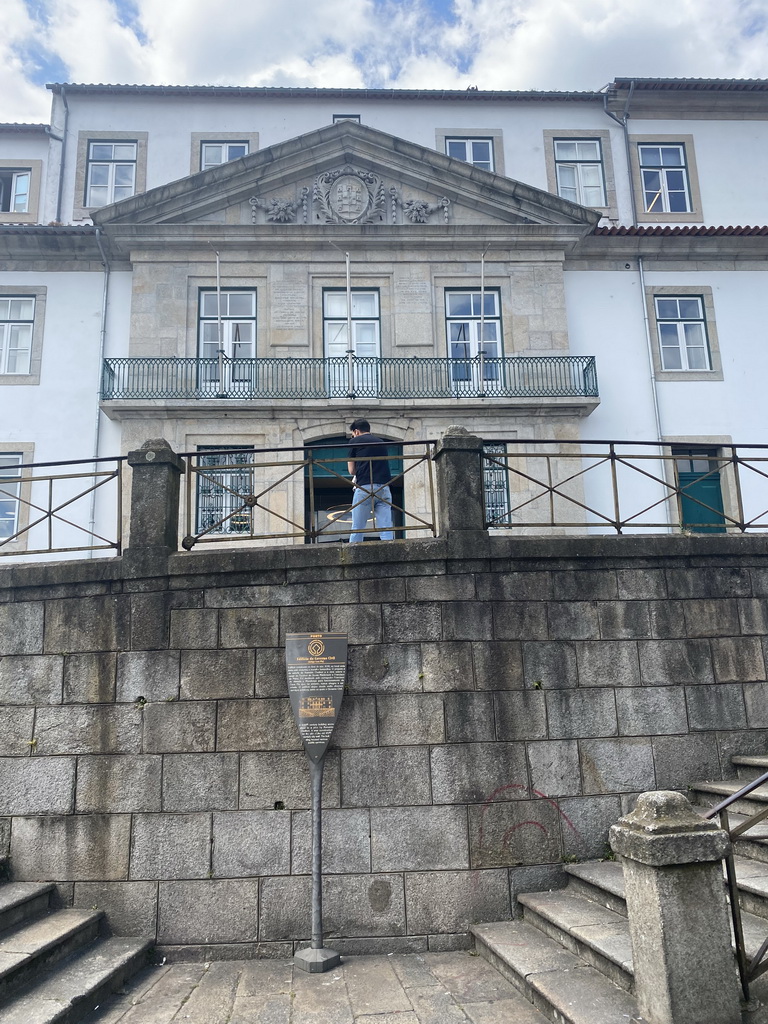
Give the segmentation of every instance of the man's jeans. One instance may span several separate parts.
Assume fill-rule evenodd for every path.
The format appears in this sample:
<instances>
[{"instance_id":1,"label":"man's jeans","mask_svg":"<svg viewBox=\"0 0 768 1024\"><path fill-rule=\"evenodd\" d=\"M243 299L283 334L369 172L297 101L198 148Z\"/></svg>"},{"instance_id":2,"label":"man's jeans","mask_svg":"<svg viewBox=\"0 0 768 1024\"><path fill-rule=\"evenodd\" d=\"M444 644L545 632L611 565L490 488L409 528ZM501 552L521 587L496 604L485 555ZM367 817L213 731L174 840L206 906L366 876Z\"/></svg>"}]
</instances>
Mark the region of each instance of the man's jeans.
<instances>
[{"instance_id":1,"label":"man's jeans","mask_svg":"<svg viewBox=\"0 0 768 1024\"><path fill-rule=\"evenodd\" d=\"M353 491L352 524L352 532L349 539L350 544L364 541L364 536L360 531L365 529L368 518L373 516L375 528L379 530L381 540L394 540L390 486L386 485L375 486L355 487Z\"/></svg>"}]
</instances>

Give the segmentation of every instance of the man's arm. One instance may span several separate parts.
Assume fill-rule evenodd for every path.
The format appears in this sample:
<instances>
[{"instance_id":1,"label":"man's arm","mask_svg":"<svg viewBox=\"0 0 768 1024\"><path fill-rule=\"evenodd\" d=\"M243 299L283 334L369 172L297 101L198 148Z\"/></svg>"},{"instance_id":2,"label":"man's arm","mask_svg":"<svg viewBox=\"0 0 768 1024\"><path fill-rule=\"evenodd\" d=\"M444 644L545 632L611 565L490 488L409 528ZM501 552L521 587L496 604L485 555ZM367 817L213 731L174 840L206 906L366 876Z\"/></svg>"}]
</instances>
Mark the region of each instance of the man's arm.
<instances>
[{"instance_id":1,"label":"man's arm","mask_svg":"<svg viewBox=\"0 0 768 1024\"><path fill-rule=\"evenodd\" d=\"M355 476L355 462L350 460L347 464L348 468L348 472L350 476Z\"/></svg>"}]
</instances>

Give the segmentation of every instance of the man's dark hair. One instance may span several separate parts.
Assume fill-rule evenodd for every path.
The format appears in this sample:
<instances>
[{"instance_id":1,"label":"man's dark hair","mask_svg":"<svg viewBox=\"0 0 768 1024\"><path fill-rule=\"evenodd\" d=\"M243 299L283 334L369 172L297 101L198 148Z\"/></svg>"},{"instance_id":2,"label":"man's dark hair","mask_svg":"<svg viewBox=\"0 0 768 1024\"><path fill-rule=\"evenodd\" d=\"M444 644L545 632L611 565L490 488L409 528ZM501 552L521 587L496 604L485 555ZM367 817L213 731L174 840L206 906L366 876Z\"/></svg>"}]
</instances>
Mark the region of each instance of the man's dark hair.
<instances>
[{"instance_id":1,"label":"man's dark hair","mask_svg":"<svg viewBox=\"0 0 768 1024\"><path fill-rule=\"evenodd\" d=\"M370 432L370 425L368 421L362 418L358 418L351 423L349 429L352 431L359 430L365 433Z\"/></svg>"}]
</instances>

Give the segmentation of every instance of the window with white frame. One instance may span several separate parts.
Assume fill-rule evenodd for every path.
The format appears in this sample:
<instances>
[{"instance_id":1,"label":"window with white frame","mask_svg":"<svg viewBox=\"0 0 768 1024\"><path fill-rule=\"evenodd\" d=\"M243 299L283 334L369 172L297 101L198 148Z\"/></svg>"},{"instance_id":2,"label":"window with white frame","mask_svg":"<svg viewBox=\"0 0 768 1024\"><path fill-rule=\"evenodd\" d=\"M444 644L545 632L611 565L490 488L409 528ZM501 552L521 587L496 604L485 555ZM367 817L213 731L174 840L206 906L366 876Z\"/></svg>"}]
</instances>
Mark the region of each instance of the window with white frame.
<instances>
[{"instance_id":1,"label":"window with white frame","mask_svg":"<svg viewBox=\"0 0 768 1024\"><path fill-rule=\"evenodd\" d=\"M702 296L656 296L654 300L662 370L705 371L712 369Z\"/></svg>"},{"instance_id":2,"label":"window with white frame","mask_svg":"<svg viewBox=\"0 0 768 1024\"><path fill-rule=\"evenodd\" d=\"M200 170L202 171L245 156L249 154L249 142L245 140L238 141L207 141L201 143L200 158Z\"/></svg>"},{"instance_id":3,"label":"window with white frame","mask_svg":"<svg viewBox=\"0 0 768 1024\"><path fill-rule=\"evenodd\" d=\"M31 181L32 176L31 169L18 169L0 168L0 213L29 213Z\"/></svg>"},{"instance_id":4,"label":"window with white frame","mask_svg":"<svg viewBox=\"0 0 768 1024\"><path fill-rule=\"evenodd\" d=\"M134 195L136 188L137 151L138 143L134 141L99 141L88 142L85 203L86 207L93 208L102 207Z\"/></svg>"},{"instance_id":5,"label":"window with white frame","mask_svg":"<svg viewBox=\"0 0 768 1024\"><path fill-rule=\"evenodd\" d=\"M495 380L499 378L502 336L501 331L500 296L498 289L492 288L482 292L478 289L464 290L447 289L445 294L448 353L451 360L451 372L454 383L473 380L475 370L471 361L482 354L484 358L483 375L484 380Z\"/></svg>"},{"instance_id":6,"label":"window with white frame","mask_svg":"<svg viewBox=\"0 0 768 1024\"><path fill-rule=\"evenodd\" d=\"M606 207L606 195L601 144L600 138L592 139L554 139L555 167L558 193L561 197L587 207Z\"/></svg>"},{"instance_id":7,"label":"window with white frame","mask_svg":"<svg viewBox=\"0 0 768 1024\"><path fill-rule=\"evenodd\" d=\"M0 295L0 375L30 374L30 367L35 307L35 298L31 296Z\"/></svg>"},{"instance_id":8,"label":"window with white frame","mask_svg":"<svg viewBox=\"0 0 768 1024\"><path fill-rule=\"evenodd\" d=\"M377 390L378 370L377 360L380 355L380 306L378 289L351 289L351 340L348 340L347 291L342 289L325 289L323 293L323 315L324 353L327 358L334 360L328 367L328 385L332 397L339 397L350 391L374 394ZM347 356L349 349L360 361L353 368L354 378L350 382L348 363L341 358Z\"/></svg>"},{"instance_id":9,"label":"window with white frame","mask_svg":"<svg viewBox=\"0 0 768 1024\"><path fill-rule=\"evenodd\" d=\"M252 359L255 355L256 325L256 290L221 290L220 315L217 290L204 290L200 292L199 321L199 353L203 359L217 359L220 348L228 359L237 360Z\"/></svg>"},{"instance_id":10,"label":"window with white frame","mask_svg":"<svg viewBox=\"0 0 768 1024\"><path fill-rule=\"evenodd\" d=\"M495 170L493 156L493 138L447 137L445 141L445 151L448 156L471 164L482 169L493 172Z\"/></svg>"},{"instance_id":11,"label":"window with white frame","mask_svg":"<svg viewBox=\"0 0 768 1024\"><path fill-rule=\"evenodd\" d=\"M251 507L245 505L244 499L253 493L253 452L238 446L223 446L212 451L212 446L198 446L197 467L197 533L206 531L212 534L234 534L251 533L252 519Z\"/></svg>"},{"instance_id":12,"label":"window with white frame","mask_svg":"<svg viewBox=\"0 0 768 1024\"><path fill-rule=\"evenodd\" d=\"M361 123L361 114L353 114L332 114L332 120L333 124L345 121L352 121L356 123Z\"/></svg>"},{"instance_id":13,"label":"window with white frame","mask_svg":"<svg viewBox=\"0 0 768 1024\"><path fill-rule=\"evenodd\" d=\"M685 144L638 144L638 153L643 199L643 208L646 213L686 213L692 210L685 149Z\"/></svg>"},{"instance_id":14,"label":"window with white frame","mask_svg":"<svg viewBox=\"0 0 768 1024\"><path fill-rule=\"evenodd\" d=\"M21 472L19 468L23 460L22 453L13 453L1 452L0 457L0 541L9 538L18 531L21 485Z\"/></svg>"}]
</instances>

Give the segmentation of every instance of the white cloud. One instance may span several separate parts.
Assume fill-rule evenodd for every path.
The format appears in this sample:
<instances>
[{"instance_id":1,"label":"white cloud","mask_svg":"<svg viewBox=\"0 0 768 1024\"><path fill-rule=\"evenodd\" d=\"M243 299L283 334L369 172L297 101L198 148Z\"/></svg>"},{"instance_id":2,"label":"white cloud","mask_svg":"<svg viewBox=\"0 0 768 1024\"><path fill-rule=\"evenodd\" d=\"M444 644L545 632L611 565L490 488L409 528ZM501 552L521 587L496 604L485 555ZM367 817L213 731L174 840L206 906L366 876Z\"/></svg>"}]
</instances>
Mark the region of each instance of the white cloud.
<instances>
[{"instance_id":1,"label":"white cloud","mask_svg":"<svg viewBox=\"0 0 768 1024\"><path fill-rule=\"evenodd\" d=\"M764 76L768 51L768 0L614 0L453 0L454 20L442 21L437 11L446 9L445 0L360 0L254 0L234 13L206 0L37 0L42 12L33 17L22 0L4 0L4 35L0 42L0 94L7 100L0 120L47 120L50 98L38 83L53 65L57 79L84 82L363 87L450 88L595 90L616 77L757 77Z\"/></svg>"}]
</instances>

